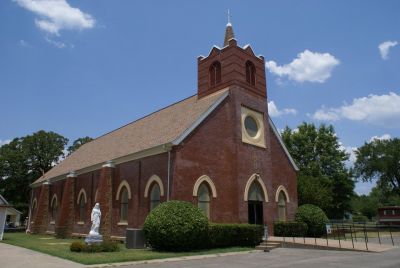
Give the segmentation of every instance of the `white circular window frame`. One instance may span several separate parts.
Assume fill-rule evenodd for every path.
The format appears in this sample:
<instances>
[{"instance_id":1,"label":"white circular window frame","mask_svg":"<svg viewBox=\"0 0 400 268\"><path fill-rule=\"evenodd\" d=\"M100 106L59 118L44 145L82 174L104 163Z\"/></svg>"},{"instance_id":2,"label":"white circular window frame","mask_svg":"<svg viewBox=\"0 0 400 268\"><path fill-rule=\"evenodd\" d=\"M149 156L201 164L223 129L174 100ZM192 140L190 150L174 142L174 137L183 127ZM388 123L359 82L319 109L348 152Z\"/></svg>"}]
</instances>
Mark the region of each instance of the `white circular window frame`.
<instances>
[{"instance_id":1,"label":"white circular window frame","mask_svg":"<svg viewBox=\"0 0 400 268\"><path fill-rule=\"evenodd\" d=\"M241 114L242 136L242 140L243 142L261 147L266 148L265 143L265 138L264 117L262 113L258 112L242 106L241 110ZM245 126L245 120L248 116L252 118L256 122L258 130L257 134L253 137L249 134Z\"/></svg>"}]
</instances>

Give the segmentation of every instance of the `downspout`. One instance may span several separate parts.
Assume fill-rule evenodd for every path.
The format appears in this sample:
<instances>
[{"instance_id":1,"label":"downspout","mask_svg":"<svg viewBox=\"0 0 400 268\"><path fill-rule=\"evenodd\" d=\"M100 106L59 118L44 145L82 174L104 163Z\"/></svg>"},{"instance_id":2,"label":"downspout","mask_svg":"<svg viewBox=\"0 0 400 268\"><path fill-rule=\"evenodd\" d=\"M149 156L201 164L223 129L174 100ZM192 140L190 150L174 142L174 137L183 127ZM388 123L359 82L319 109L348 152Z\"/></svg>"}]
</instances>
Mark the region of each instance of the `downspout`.
<instances>
[{"instance_id":1,"label":"downspout","mask_svg":"<svg viewBox=\"0 0 400 268\"><path fill-rule=\"evenodd\" d=\"M170 190L171 172L171 154L172 146L174 146L170 143L166 144L165 143L163 147L166 152L168 152L167 169L167 201L171 200L170 199Z\"/></svg>"},{"instance_id":2,"label":"downspout","mask_svg":"<svg viewBox=\"0 0 400 268\"><path fill-rule=\"evenodd\" d=\"M171 157L171 148L169 148L168 153L168 163L167 180L167 201L171 200L170 199L170 171L171 159L170 155Z\"/></svg>"}]
</instances>

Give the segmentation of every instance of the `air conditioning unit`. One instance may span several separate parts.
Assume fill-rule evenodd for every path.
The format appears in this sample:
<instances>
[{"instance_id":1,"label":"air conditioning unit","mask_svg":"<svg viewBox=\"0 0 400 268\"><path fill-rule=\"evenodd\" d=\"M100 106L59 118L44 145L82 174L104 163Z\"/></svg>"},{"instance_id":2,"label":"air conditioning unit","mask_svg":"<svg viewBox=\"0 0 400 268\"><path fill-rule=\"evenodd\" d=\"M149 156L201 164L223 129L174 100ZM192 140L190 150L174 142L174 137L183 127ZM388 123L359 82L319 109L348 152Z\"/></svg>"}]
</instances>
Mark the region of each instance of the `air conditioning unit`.
<instances>
[{"instance_id":1,"label":"air conditioning unit","mask_svg":"<svg viewBox=\"0 0 400 268\"><path fill-rule=\"evenodd\" d=\"M146 242L143 230L141 229L137 229L127 228L126 231L126 248L131 249L142 249L146 247Z\"/></svg>"}]
</instances>

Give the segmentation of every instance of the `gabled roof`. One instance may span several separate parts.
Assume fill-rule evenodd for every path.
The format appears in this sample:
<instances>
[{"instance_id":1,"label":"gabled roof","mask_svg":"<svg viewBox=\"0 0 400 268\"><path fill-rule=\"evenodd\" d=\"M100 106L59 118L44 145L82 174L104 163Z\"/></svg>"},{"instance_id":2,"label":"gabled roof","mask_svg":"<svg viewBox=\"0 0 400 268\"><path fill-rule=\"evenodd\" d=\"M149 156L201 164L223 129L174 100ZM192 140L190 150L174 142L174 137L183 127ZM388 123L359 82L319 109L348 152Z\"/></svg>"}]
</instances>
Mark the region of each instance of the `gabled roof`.
<instances>
[{"instance_id":1,"label":"gabled roof","mask_svg":"<svg viewBox=\"0 0 400 268\"><path fill-rule=\"evenodd\" d=\"M144 157L143 152L151 150L155 154L154 148L164 149L165 152L172 146L178 144L210 114L229 94L228 88L198 99L197 94L146 116L122 127L97 138L90 142L85 144L61 162L55 166L32 184L34 186L49 179L53 180L62 179L70 172L75 172L79 174L87 172L90 167L94 170L101 167L105 162L112 160L118 163L127 161L127 156L131 156L130 160ZM163 151L157 150L159 153Z\"/></svg>"},{"instance_id":2,"label":"gabled roof","mask_svg":"<svg viewBox=\"0 0 400 268\"><path fill-rule=\"evenodd\" d=\"M0 206L9 206L9 204L4 197L0 194Z\"/></svg>"},{"instance_id":3,"label":"gabled roof","mask_svg":"<svg viewBox=\"0 0 400 268\"><path fill-rule=\"evenodd\" d=\"M299 169L298 167L291 156L287 148L284 143L282 138L273 122L271 118L269 116L269 123L272 129L280 144L289 160L293 167L296 171L299 171Z\"/></svg>"}]
</instances>

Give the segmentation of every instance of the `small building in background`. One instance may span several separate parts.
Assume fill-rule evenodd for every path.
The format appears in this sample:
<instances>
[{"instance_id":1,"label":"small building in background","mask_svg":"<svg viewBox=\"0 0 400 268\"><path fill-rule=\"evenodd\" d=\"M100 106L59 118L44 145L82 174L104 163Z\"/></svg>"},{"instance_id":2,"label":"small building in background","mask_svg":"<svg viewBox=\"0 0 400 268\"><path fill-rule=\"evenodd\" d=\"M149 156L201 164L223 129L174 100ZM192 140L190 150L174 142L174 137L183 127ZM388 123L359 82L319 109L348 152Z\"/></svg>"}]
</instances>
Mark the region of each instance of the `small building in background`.
<instances>
[{"instance_id":1,"label":"small building in background","mask_svg":"<svg viewBox=\"0 0 400 268\"><path fill-rule=\"evenodd\" d=\"M400 206L388 206L379 208L378 209L379 224L394 225L400 225Z\"/></svg>"},{"instance_id":2,"label":"small building in background","mask_svg":"<svg viewBox=\"0 0 400 268\"><path fill-rule=\"evenodd\" d=\"M3 238L4 229L12 225L12 227L18 227L20 224L20 215L23 214L11 206L1 194L0 196L0 242Z\"/></svg>"}]
</instances>

